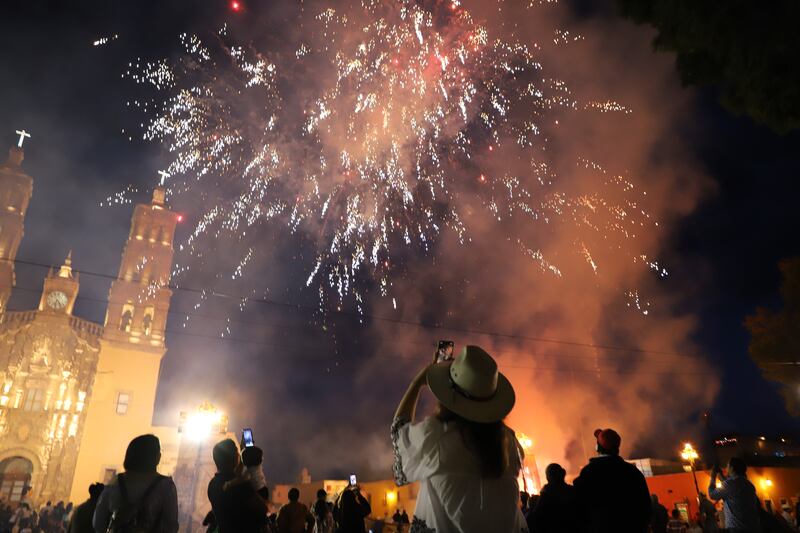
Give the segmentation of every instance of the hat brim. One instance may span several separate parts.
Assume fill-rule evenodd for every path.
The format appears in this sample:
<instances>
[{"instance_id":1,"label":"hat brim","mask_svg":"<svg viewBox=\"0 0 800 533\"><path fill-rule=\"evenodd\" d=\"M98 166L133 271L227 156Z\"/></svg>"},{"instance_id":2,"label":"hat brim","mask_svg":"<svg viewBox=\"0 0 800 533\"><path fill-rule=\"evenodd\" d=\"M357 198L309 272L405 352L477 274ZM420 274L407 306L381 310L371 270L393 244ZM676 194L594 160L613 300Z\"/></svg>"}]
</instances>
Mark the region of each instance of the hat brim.
<instances>
[{"instance_id":1,"label":"hat brim","mask_svg":"<svg viewBox=\"0 0 800 533\"><path fill-rule=\"evenodd\" d=\"M427 383L433 394L444 407L456 414L468 420L481 423L489 423L503 420L511 411L515 403L515 393L510 382L502 373L498 373L498 379L496 392L492 398L484 400L468 398L457 391L451 386L450 375L450 368L451 362L432 364L427 373Z\"/></svg>"}]
</instances>

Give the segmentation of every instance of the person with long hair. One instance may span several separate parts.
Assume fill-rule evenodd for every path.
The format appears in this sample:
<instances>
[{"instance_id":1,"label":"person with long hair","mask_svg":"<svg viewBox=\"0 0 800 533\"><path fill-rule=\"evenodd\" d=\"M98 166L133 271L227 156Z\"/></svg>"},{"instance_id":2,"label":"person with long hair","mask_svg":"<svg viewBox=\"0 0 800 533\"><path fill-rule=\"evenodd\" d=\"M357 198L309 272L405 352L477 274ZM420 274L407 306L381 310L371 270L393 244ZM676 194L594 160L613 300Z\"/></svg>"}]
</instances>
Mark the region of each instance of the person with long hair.
<instances>
[{"instance_id":1,"label":"person with long hair","mask_svg":"<svg viewBox=\"0 0 800 533\"><path fill-rule=\"evenodd\" d=\"M421 370L412 382L397 409L391 431L394 454L394 477L398 485L419 481L420 487L410 533L430 532L477 533L517 533L528 529L518 504L519 496L518 476L522 467L522 450L513 432L503 421L515 404L515 393L509 381L498 371L496 361L479 346L465 346L454 360L435 363ZM415 412L421 390L426 383L438 402L435 414L415 423Z\"/></svg>"},{"instance_id":2,"label":"person with long hair","mask_svg":"<svg viewBox=\"0 0 800 533\"><path fill-rule=\"evenodd\" d=\"M149 434L136 437L128 445L123 464L125 471L105 487L99 498L93 517L93 526L96 533L104 533L111 531L141 530L156 533L177 533L179 528L178 519L178 507L176 487L172 478L158 474L157 468L161 458L160 440L154 435Z\"/></svg>"}]
</instances>

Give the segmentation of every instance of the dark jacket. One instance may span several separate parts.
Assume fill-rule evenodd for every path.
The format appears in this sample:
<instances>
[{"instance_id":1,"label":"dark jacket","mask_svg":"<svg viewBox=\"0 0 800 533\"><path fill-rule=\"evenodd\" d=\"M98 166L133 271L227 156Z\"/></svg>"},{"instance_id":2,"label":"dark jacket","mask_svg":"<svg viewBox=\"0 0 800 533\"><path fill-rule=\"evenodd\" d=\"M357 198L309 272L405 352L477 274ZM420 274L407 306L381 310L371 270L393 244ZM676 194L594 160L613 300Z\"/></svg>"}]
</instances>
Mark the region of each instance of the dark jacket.
<instances>
[{"instance_id":1,"label":"dark jacket","mask_svg":"<svg viewBox=\"0 0 800 533\"><path fill-rule=\"evenodd\" d=\"M90 498L76 507L72 513L68 528L66 533L94 533L95 531L92 523L93 517L99 498Z\"/></svg>"},{"instance_id":2,"label":"dark jacket","mask_svg":"<svg viewBox=\"0 0 800 533\"><path fill-rule=\"evenodd\" d=\"M259 533L266 522L267 510L265 502L254 490L249 482L236 479L234 474L225 474L217 473L210 481L208 487L208 496L220 533Z\"/></svg>"},{"instance_id":3,"label":"dark jacket","mask_svg":"<svg viewBox=\"0 0 800 533\"><path fill-rule=\"evenodd\" d=\"M579 531L579 523L577 519L577 499L574 487L563 482L557 483L548 483L542 489L535 507L530 511L527 520L531 533L574 533Z\"/></svg>"},{"instance_id":4,"label":"dark jacket","mask_svg":"<svg viewBox=\"0 0 800 533\"><path fill-rule=\"evenodd\" d=\"M371 507L369 503L360 492L355 492L356 504L346 507L340 507L337 513L338 533L366 533L366 529L364 520L371 512Z\"/></svg>"},{"instance_id":5,"label":"dark jacket","mask_svg":"<svg viewBox=\"0 0 800 533\"><path fill-rule=\"evenodd\" d=\"M578 478L574 480L582 522L587 533L643 533L647 531L651 514L651 501L649 491L644 476L635 466L624 461L621 457L604 455L591 459L588 465L583 468Z\"/></svg>"},{"instance_id":6,"label":"dark jacket","mask_svg":"<svg viewBox=\"0 0 800 533\"><path fill-rule=\"evenodd\" d=\"M669 515L666 507L659 503L653 502L652 504L651 525L652 533L666 533L669 520Z\"/></svg>"}]
</instances>

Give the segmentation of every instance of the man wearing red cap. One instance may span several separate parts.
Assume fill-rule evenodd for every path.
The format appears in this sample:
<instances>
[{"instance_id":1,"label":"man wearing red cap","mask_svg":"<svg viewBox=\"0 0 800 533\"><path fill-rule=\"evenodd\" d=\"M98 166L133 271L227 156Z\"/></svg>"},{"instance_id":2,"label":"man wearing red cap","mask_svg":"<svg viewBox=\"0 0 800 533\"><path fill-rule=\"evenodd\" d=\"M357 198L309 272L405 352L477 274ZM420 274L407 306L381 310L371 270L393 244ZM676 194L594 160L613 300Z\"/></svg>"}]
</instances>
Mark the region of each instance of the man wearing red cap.
<instances>
[{"instance_id":1,"label":"man wearing red cap","mask_svg":"<svg viewBox=\"0 0 800 533\"><path fill-rule=\"evenodd\" d=\"M651 503L649 491L644 476L635 466L627 462L618 455L622 437L612 429L597 429L595 433L597 454L582 470L578 478L573 480L587 533L645 533L648 529L651 511Z\"/></svg>"}]
</instances>

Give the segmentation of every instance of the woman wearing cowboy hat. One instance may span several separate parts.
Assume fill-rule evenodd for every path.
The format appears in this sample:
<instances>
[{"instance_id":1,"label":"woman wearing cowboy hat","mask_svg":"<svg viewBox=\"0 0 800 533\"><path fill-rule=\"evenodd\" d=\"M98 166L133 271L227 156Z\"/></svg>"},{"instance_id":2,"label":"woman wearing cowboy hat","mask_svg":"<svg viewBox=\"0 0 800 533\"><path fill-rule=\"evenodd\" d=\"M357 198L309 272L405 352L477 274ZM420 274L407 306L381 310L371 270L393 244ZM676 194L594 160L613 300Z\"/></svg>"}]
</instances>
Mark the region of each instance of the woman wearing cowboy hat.
<instances>
[{"instance_id":1,"label":"woman wearing cowboy hat","mask_svg":"<svg viewBox=\"0 0 800 533\"><path fill-rule=\"evenodd\" d=\"M430 365L415 377L397 409L392 427L392 439L395 459L394 474L398 486L419 480L420 489L410 533L430 532L443 533L515 533L528 530L518 505L519 491L517 480L522 464L522 452L513 431L502 422L515 403L515 395L511 384L497 369L497 364L489 354L477 346L465 346L454 360ZM414 416L421 389L426 383L438 401L436 414L414 424Z\"/></svg>"}]
</instances>

